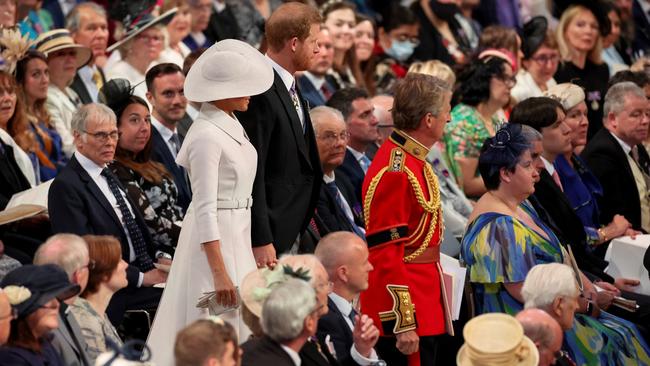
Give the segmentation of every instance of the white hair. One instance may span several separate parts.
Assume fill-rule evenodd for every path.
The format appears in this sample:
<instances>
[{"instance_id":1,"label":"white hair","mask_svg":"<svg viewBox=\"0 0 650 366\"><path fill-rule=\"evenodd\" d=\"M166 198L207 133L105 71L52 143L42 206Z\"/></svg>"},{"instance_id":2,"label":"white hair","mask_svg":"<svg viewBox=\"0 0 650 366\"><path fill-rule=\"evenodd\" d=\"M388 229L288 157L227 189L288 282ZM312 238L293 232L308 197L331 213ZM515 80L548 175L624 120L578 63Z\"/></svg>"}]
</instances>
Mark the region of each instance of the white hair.
<instances>
[{"instance_id":1,"label":"white hair","mask_svg":"<svg viewBox=\"0 0 650 366\"><path fill-rule=\"evenodd\" d=\"M578 287L573 269L566 265L558 263L551 263L536 265L529 271L524 282L522 290L522 295L525 302L525 308L531 308L548 309L555 299L559 297L573 298L578 296L579 292Z\"/></svg>"},{"instance_id":2,"label":"white hair","mask_svg":"<svg viewBox=\"0 0 650 366\"><path fill-rule=\"evenodd\" d=\"M310 117L315 133L318 134L320 126L324 118L333 117L339 120L345 125L345 120L343 114L338 110L328 106L319 106L309 110Z\"/></svg>"},{"instance_id":3,"label":"white hair","mask_svg":"<svg viewBox=\"0 0 650 366\"><path fill-rule=\"evenodd\" d=\"M107 20L107 14L105 9L101 6L95 3L91 2L85 2L77 5L73 8L67 16L65 20L65 27L72 33L76 32L79 30L81 23L81 12L86 9L91 11L103 18Z\"/></svg>"},{"instance_id":4,"label":"white hair","mask_svg":"<svg viewBox=\"0 0 650 366\"><path fill-rule=\"evenodd\" d=\"M632 82L627 81L614 84L607 92L604 103L604 121L607 121L607 117L609 113L613 113L616 115L624 110L626 98L631 95L639 98L646 99L645 93L642 88L641 88Z\"/></svg>"},{"instance_id":5,"label":"white hair","mask_svg":"<svg viewBox=\"0 0 650 366\"><path fill-rule=\"evenodd\" d=\"M306 281L297 279L289 279L289 280L275 287L264 302L261 317L261 326L264 333L270 338L281 343L295 339L300 335L304 328L304 321L311 313L315 311L317 302L315 290Z\"/></svg>"},{"instance_id":6,"label":"white hair","mask_svg":"<svg viewBox=\"0 0 650 366\"><path fill-rule=\"evenodd\" d=\"M86 131L88 120L94 120L101 125L108 123L117 124L117 119L115 113L106 105L98 103L91 103L82 106L73 114L71 122L71 129L80 133L84 133Z\"/></svg>"},{"instance_id":7,"label":"white hair","mask_svg":"<svg viewBox=\"0 0 650 366\"><path fill-rule=\"evenodd\" d=\"M57 234L51 237L38 248L34 257L34 264L38 265L49 264L55 264L62 268L70 277L88 261L89 257L88 247L84 239L77 235L73 234Z\"/></svg>"}]
</instances>

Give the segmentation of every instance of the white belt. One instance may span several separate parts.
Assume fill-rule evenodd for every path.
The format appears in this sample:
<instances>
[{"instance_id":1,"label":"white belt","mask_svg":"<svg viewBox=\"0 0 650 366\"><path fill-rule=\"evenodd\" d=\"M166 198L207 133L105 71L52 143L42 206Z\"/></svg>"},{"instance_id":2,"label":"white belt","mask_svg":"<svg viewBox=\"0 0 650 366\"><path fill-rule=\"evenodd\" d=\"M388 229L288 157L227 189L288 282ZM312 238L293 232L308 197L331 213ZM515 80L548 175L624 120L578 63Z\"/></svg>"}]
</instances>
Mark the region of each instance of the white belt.
<instances>
[{"instance_id":1,"label":"white belt","mask_svg":"<svg viewBox=\"0 0 650 366\"><path fill-rule=\"evenodd\" d=\"M228 200L223 200L219 199L217 202L217 210L224 209L246 209L251 208L253 201L252 197L248 197L248 198Z\"/></svg>"}]
</instances>

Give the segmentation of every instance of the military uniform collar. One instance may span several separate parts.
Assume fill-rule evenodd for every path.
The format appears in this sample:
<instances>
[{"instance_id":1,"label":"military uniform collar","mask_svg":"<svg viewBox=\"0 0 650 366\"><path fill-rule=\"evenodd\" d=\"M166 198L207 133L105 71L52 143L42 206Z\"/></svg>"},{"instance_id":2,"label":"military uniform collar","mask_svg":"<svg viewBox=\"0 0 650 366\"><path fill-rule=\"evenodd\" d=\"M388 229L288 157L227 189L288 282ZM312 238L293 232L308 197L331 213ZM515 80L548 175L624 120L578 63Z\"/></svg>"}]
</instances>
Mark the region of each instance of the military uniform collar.
<instances>
[{"instance_id":1,"label":"military uniform collar","mask_svg":"<svg viewBox=\"0 0 650 366\"><path fill-rule=\"evenodd\" d=\"M390 140L400 147L405 151L411 155L422 161L425 161L427 154L428 156L429 149L403 131L395 129L390 136Z\"/></svg>"}]
</instances>

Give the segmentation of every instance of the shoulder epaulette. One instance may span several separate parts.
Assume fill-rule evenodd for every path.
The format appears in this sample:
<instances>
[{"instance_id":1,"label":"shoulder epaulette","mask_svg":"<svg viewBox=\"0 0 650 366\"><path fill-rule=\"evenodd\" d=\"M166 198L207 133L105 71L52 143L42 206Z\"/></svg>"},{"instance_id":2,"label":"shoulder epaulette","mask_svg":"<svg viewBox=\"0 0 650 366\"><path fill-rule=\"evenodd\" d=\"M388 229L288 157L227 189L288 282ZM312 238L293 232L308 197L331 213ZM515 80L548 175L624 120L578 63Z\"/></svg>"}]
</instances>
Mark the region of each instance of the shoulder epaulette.
<instances>
[{"instance_id":1,"label":"shoulder epaulette","mask_svg":"<svg viewBox=\"0 0 650 366\"><path fill-rule=\"evenodd\" d=\"M396 147L392 149L388 166L388 170L392 172L402 172L404 167L405 159L405 155L403 149Z\"/></svg>"}]
</instances>

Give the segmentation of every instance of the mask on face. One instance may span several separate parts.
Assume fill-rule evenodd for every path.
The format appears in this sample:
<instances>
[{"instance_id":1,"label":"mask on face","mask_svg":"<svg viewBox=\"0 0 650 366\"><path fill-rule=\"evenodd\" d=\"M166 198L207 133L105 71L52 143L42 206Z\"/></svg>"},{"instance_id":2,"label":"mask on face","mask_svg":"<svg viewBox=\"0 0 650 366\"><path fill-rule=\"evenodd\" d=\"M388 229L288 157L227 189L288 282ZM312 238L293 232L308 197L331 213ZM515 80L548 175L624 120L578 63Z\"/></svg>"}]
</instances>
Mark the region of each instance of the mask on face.
<instances>
[{"instance_id":1,"label":"mask on face","mask_svg":"<svg viewBox=\"0 0 650 366\"><path fill-rule=\"evenodd\" d=\"M431 0L430 5L431 9L435 16L445 21L449 22L453 20L455 15L460 12L459 8L456 4L452 3L442 3L437 0Z\"/></svg>"},{"instance_id":2,"label":"mask on face","mask_svg":"<svg viewBox=\"0 0 650 366\"><path fill-rule=\"evenodd\" d=\"M391 47L385 51L388 55L392 57L401 62L405 61L412 55L414 51L415 45L409 41L400 41L392 40Z\"/></svg>"}]
</instances>

